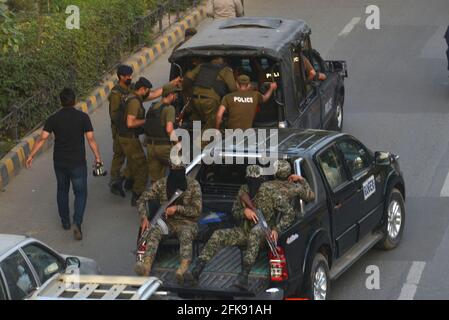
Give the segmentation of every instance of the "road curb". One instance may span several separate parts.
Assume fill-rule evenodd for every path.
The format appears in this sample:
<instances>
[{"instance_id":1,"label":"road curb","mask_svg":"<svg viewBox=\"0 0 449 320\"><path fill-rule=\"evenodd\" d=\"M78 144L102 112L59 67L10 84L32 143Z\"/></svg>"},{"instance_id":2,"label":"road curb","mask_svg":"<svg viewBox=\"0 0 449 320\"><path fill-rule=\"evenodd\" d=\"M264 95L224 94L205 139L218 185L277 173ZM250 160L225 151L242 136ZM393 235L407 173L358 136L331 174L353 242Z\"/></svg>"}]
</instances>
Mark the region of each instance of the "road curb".
<instances>
[{"instance_id":1,"label":"road curb","mask_svg":"<svg viewBox=\"0 0 449 320\"><path fill-rule=\"evenodd\" d=\"M137 75L150 65L169 49L184 39L184 31L188 28L197 26L200 22L206 18L206 11L204 6L198 8L178 22L165 34L157 39L156 43L150 47L141 49L137 54L135 54L122 63L132 66ZM25 166L25 161L39 137L42 127L28 136L22 139L20 143L13 148L9 153L0 160L0 191L4 189L10 182ZM109 80L94 90L91 95L86 98L86 100L77 104L76 108L86 113L91 114L105 102L111 90L115 86L116 81ZM39 154L51 147L54 141L51 138Z\"/></svg>"}]
</instances>

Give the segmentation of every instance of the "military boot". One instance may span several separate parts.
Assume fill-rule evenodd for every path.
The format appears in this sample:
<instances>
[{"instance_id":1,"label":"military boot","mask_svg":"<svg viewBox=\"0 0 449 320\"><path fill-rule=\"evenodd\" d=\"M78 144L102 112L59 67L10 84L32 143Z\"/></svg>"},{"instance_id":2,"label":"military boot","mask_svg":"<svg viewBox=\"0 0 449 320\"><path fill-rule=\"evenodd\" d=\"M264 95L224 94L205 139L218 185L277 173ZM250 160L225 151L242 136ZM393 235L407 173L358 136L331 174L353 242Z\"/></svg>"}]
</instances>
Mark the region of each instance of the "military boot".
<instances>
[{"instance_id":1,"label":"military boot","mask_svg":"<svg viewBox=\"0 0 449 320\"><path fill-rule=\"evenodd\" d=\"M124 185L124 189L127 191L131 191L134 185L134 180L130 178L126 178L128 179L125 179Z\"/></svg>"},{"instance_id":2,"label":"military boot","mask_svg":"<svg viewBox=\"0 0 449 320\"><path fill-rule=\"evenodd\" d=\"M148 277L150 274L152 268L153 260L151 257L145 257L143 261L136 262L135 269L134 269L137 275L145 277Z\"/></svg>"},{"instance_id":3,"label":"military boot","mask_svg":"<svg viewBox=\"0 0 449 320\"><path fill-rule=\"evenodd\" d=\"M126 197L126 195L124 191L122 185L123 185L123 181L121 178L111 183L110 188L111 193L112 193L119 196Z\"/></svg>"},{"instance_id":4,"label":"military boot","mask_svg":"<svg viewBox=\"0 0 449 320\"><path fill-rule=\"evenodd\" d=\"M184 275L184 281L186 281L191 282L193 286L199 285L198 284L200 275L204 269L206 265L206 262L202 261L201 259L197 259L192 266L191 270L186 272Z\"/></svg>"},{"instance_id":5,"label":"military boot","mask_svg":"<svg viewBox=\"0 0 449 320\"><path fill-rule=\"evenodd\" d=\"M133 191L131 201L131 205L132 207L136 207L137 205L137 200L140 198L141 194L138 194L134 192Z\"/></svg>"},{"instance_id":6,"label":"military boot","mask_svg":"<svg viewBox=\"0 0 449 320\"><path fill-rule=\"evenodd\" d=\"M248 280L249 274L251 270L251 266L243 265L242 264L242 269L238 276L236 281L233 286L240 289L244 291L248 291Z\"/></svg>"},{"instance_id":7,"label":"military boot","mask_svg":"<svg viewBox=\"0 0 449 320\"><path fill-rule=\"evenodd\" d=\"M184 282L184 275L188 269L190 265L191 261L186 259L182 259L184 260L181 260L181 263L175 274L178 284L182 285Z\"/></svg>"}]
</instances>

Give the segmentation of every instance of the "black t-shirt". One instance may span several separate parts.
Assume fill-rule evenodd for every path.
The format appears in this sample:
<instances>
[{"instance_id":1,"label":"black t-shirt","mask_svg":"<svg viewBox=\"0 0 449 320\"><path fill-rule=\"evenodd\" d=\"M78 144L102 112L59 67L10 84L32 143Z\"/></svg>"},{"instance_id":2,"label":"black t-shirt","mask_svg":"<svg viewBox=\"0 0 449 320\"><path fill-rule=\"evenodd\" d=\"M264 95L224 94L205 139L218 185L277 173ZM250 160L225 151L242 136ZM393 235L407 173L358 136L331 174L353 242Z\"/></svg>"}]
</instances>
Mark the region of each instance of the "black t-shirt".
<instances>
[{"instance_id":1,"label":"black t-shirt","mask_svg":"<svg viewBox=\"0 0 449 320\"><path fill-rule=\"evenodd\" d=\"M85 139L84 137L85 133L93 131L93 128L89 116L83 112L71 107L64 107L55 114L49 117L45 123L44 130L55 135L54 154L54 163L66 166L77 166L86 165Z\"/></svg>"}]
</instances>

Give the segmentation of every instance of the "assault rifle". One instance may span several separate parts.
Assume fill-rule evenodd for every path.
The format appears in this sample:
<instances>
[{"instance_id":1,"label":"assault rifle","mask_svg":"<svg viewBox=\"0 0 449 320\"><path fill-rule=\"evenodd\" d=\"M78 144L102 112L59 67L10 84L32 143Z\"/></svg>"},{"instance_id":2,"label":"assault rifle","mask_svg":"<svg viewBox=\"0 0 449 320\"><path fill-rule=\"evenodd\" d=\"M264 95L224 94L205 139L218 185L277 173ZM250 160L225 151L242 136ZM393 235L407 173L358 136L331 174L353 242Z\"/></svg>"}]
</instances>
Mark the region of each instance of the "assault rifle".
<instances>
[{"instance_id":1,"label":"assault rifle","mask_svg":"<svg viewBox=\"0 0 449 320\"><path fill-rule=\"evenodd\" d=\"M144 230L139 229L139 238L137 242L137 249L136 251L137 261L143 261L143 256L146 250L146 240L150 233L154 227L159 226L162 231L162 235L168 235L169 233L168 227L164 219L165 212L168 207L179 198L180 198L183 193L184 192L180 190L176 190L176 191L173 195L166 203L161 205L152 219L151 218L150 226ZM151 216L151 207L149 210Z\"/></svg>"},{"instance_id":2,"label":"assault rifle","mask_svg":"<svg viewBox=\"0 0 449 320\"><path fill-rule=\"evenodd\" d=\"M280 258L279 253L277 249L277 244L273 239L271 235L272 233L261 210L255 207L252 202L248 194L244 193L245 194L241 195L240 199L247 208L249 208L255 212L257 216L257 223L255 227L256 228L260 228L263 232L264 234L270 250L273 255L278 258Z\"/></svg>"}]
</instances>

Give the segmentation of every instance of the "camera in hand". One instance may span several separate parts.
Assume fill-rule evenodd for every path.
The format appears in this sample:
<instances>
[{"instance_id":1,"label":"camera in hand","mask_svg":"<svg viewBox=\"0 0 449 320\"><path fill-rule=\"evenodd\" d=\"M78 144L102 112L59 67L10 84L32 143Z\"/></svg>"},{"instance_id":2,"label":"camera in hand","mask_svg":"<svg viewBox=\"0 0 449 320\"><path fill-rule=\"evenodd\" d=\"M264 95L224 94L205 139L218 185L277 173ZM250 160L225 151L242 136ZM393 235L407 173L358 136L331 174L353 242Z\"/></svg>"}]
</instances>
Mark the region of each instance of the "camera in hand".
<instances>
[{"instance_id":1,"label":"camera in hand","mask_svg":"<svg viewBox=\"0 0 449 320\"><path fill-rule=\"evenodd\" d=\"M104 166L103 162L97 162L94 166L93 172L93 176L96 177L106 176L107 175L107 171L104 170Z\"/></svg>"}]
</instances>

